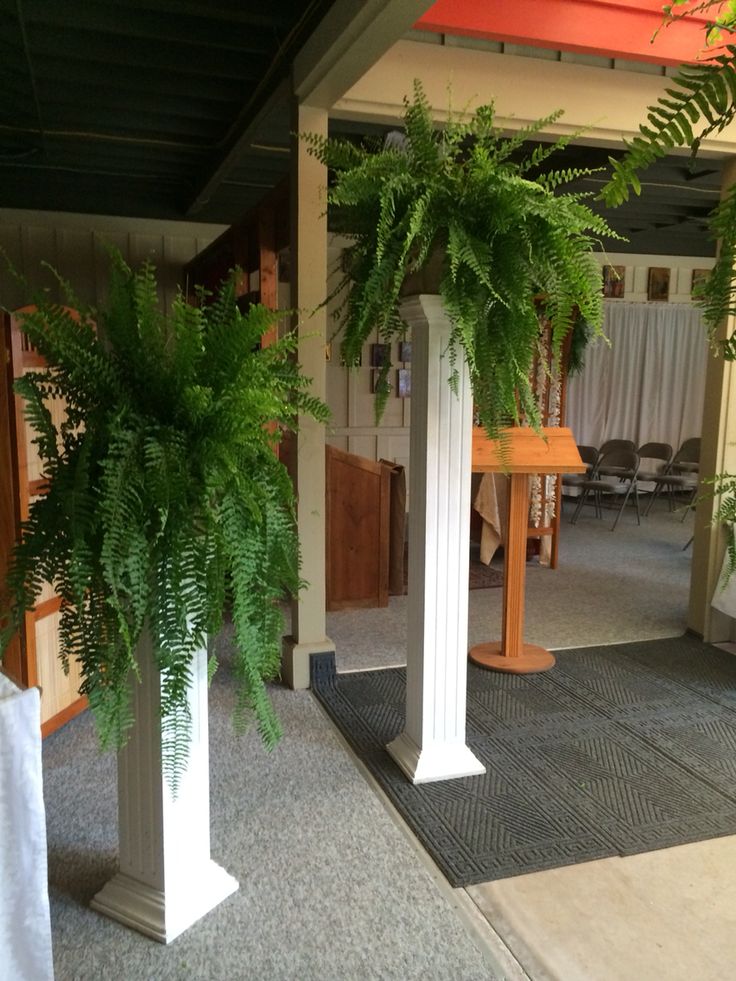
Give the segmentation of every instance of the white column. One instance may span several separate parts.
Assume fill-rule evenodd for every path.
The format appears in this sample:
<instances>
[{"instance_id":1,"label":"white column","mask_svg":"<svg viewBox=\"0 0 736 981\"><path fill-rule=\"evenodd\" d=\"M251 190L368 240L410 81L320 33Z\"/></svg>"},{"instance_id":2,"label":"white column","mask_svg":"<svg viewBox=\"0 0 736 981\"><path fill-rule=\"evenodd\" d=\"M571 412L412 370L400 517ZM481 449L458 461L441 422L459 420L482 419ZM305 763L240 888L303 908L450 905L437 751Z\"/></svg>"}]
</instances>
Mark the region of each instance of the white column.
<instances>
[{"instance_id":1,"label":"white column","mask_svg":"<svg viewBox=\"0 0 736 981\"><path fill-rule=\"evenodd\" d=\"M711 600L717 588L726 546L726 536L723 526L713 524L717 503L706 487L702 487L698 497L694 522L694 538L687 627L712 644L736 639L736 625L734 620L711 606ZM708 359L706 378L700 461L700 476L736 471L736 363L726 361L720 355ZM722 174L722 198L736 182L736 158L731 158L724 166ZM724 340L736 330L735 318L729 318L718 328L716 340Z\"/></svg>"},{"instance_id":2,"label":"white column","mask_svg":"<svg viewBox=\"0 0 736 981\"><path fill-rule=\"evenodd\" d=\"M293 121L291 204L292 220L291 245L292 307L300 312L298 328L299 345L297 357L305 375L312 379L311 393L324 400L326 395L325 347L327 331L327 311L322 304L327 292L327 230L326 207L327 169L309 153L306 143L296 135L307 132L327 135L328 114L325 110L295 104ZM314 654L335 652L335 644L326 636L325 475L325 426L308 415L300 415L296 434L295 481L297 496L297 515L301 557L301 576L306 583L291 611L292 634L283 639L282 678L293 689L308 689L310 682L310 656Z\"/></svg>"},{"instance_id":3,"label":"white column","mask_svg":"<svg viewBox=\"0 0 736 981\"><path fill-rule=\"evenodd\" d=\"M448 383L451 372L447 351L451 327L438 296L420 295L405 300L401 313L412 329L412 404L411 408L407 686L406 728L387 748L390 754L415 784L483 773L485 768L465 745L468 621L470 496L472 431L472 397L467 366L459 356L456 366L459 373L457 396Z\"/></svg>"},{"instance_id":4,"label":"white column","mask_svg":"<svg viewBox=\"0 0 736 981\"><path fill-rule=\"evenodd\" d=\"M176 799L172 794L162 768L162 736L159 715L161 677L153 661L149 635L144 636L137 650L142 679L133 692L135 721L130 740L118 758L119 871L92 900L91 907L163 943L168 943L239 888L238 882L210 858L209 765L207 697L207 652L203 649L195 656L189 702L192 718L192 739L188 766L180 781Z\"/></svg>"}]
</instances>

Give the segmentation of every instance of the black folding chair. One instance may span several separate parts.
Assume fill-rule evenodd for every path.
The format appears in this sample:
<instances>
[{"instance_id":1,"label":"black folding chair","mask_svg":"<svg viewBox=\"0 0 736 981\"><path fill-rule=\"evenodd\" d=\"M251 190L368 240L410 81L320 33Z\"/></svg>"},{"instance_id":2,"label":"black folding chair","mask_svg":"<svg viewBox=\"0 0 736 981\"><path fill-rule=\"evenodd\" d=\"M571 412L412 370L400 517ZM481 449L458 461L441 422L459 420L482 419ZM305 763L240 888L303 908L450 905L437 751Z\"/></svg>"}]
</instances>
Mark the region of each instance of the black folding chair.
<instances>
[{"instance_id":1,"label":"black folding chair","mask_svg":"<svg viewBox=\"0 0 736 981\"><path fill-rule=\"evenodd\" d=\"M607 452L599 459L594 475L583 480L579 483L582 493L571 522L576 524L584 505L592 493L597 516L602 517L602 502L605 497L619 497L621 501L611 531L615 530L624 508L632 494L636 507L637 523L640 524L640 515L637 482L637 477L639 466L639 456L634 449L618 448Z\"/></svg>"}]
</instances>

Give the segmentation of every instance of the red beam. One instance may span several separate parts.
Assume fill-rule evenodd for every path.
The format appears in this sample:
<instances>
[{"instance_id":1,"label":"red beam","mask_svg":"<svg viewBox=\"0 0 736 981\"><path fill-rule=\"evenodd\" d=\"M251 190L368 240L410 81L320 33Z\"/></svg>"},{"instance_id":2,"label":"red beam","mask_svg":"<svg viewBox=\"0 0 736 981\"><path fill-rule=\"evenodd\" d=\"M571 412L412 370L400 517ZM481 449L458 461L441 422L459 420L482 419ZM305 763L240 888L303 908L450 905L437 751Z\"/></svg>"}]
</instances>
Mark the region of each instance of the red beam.
<instances>
[{"instance_id":1,"label":"red beam","mask_svg":"<svg viewBox=\"0 0 736 981\"><path fill-rule=\"evenodd\" d=\"M487 39L531 46L655 63L661 65L675 65L696 60L704 45L705 17L689 17L660 31L652 44L652 37L663 20L663 0L532 0L438 0L414 25L417 30Z\"/></svg>"}]
</instances>

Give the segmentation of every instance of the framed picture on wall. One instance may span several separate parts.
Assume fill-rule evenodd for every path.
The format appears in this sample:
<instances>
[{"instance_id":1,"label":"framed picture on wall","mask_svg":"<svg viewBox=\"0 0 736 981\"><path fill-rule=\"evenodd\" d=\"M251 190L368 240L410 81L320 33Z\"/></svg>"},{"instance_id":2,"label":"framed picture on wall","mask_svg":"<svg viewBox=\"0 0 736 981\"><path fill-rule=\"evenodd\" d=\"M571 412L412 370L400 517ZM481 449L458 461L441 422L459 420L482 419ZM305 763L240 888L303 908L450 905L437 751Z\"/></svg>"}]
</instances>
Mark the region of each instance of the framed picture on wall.
<instances>
[{"instance_id":1,"label":"framed picture on wall","mask_svg":"<svg viewBox=\"0 0 736 981\"><path fill-rule=\"evenodd\" d=\"M390 364L391 356L391 345L387 343L375 343L371 345L371 367L378 368Z\"/></svg>"},{"instance_id":2,"label":"framed picture on wall","mask_svg":"<svg viewBox=\"0 0 736 981\"><path fill-rule=\"evenodd\" d=\"M650 267L648 273L648 300L653 301L667 301L669 297L670 269L663 267Z\"/></svg>"},{"instance_id":3,"label":"framed picture on wall","mask_svg":"<svg viewBox=\"0 0 736 981\"><path fill-rule=\"evenodd\" d=\"M378 391L381 378L381 373L380 369L370 369L370 390L372 394L376 394ZM384 381L383 383L386 394L390 393L392 387L387 376L384 376Z\"/></svg>"},{"instance_id":4,"label":"framed picture on wall","mask_svg":"<svg viewBox=\"0 0 736 981\"><path fill-rule=\"evenodd\" d=\"M696 295L700 293L702 287L709 276L710 270L706 269L692 269L691 291L691 295Z\"/></svg>"},{"instance_id":5,"label":"framed picture on wall","mask_svg":"<svg viewBox=\"0 0 736 981\"><path fill-rule=\"evenodd\" d=\"M412 358L412 346L410 341L403 341L399 343L399 360L405 364L411 362Z\"/></svg>"},{"instance_id":6,"label":"framed picture on wall","mask_svg":"<svg viewBox=\"0 0 736 981\"><path fill-rule=\"evenodd\" d=\"M603 295L607 298L623 298L625 294L625 267L618 265L604 265L602 268L603 286Z\"/></svg>"},{"instance_id":7,"label":"framed picture on wall","mask_svg":"<svg viewBox=\"0 0 736 981\"><path fill-rule=\"evenodd\" d=\"M399 369L397 373L397 396L401 398L406 398L411 396L411 369Z\"/></svg>"}]
</instances>

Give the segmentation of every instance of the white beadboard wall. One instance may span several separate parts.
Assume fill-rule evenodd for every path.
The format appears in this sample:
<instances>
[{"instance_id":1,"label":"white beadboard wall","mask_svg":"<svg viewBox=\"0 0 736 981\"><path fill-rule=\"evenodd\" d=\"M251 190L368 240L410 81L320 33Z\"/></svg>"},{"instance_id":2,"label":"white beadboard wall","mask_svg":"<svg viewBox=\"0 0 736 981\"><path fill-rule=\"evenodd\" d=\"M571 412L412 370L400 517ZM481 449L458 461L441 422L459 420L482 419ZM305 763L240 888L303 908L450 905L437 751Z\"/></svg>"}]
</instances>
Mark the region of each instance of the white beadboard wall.
<instances>
[{"instance_id":1,"label":"white beadboard wall","mask_svg":"<svg viewBox=\"0 0 736 981\"><path fill-rule=\"evenodd\" d=\"M341 364L339 333L328 346L329 358L326 366L327 382L327 400L333 415L326 441L338 448L373 460L386 459L409 468L409 449L410 398L396 397L397 369L404 366L399 361L399 347L396 341L391 345L392 368L389 377L392 388L381 422L375 423L375 398L371 391L371 344L380 340L377 333L364 345L361 368L348 369ZM339 280L341 259L345 241L334 235L328 245L328 291L332 291ZM328 314L332 313L338 304L333 302L328 308ZM328 333L337 329L334 319Z\"/></svg>"},{"instance_id":2,"label":"white beadboard wall","mask_svg":"<svg viewBox=\"0 0 736 981\"><path fill-rule=\"evenodd\" d=\"M327 397L332 413L332 421L327 438L328 442L341 449L374 460L387 459L406 467L408 484L410 399L398 398L392 391L382 420L376 425L374 409L374 397L371 392L370 344L379 340L377 333L364 347L361 367L350 371L341 365L339 333L328 347L327 380ZM606 302L648 302L648 271L650 267L670 268L670 290L668 302L674 304L691 303L691 286L693 269L712 269L715 259L706 257L686 257L615 253L596 255L601 265L608 264L625 267L624 285L625 293L623 299L613 299ZM329 242L330 291L337 284L345 240L334 235ZM396 369L400 368L398 342L393 342L391 350L393 367L390 377L391 385L396 386Z\"/></svg>"},{"instance_id":3,"label":"white beadboard wall","mask_svg":"<svg viewBox=\"0 0 736 981\"><path fill-rule=\"evenodd\" d=\"M686 257L617 253L610 252L605 255L597 254L597 258L602 266L606 264L625 267L624 298L612 298L607 302L648 302L648 274L650 268L668 268L670 272L669 297L667 302L678 304L691 304L691 289L693 269L712 269L715 262L714 257Z\"/></svg>"},{"instance_id":4,"label":"white beadboard wall","mask_svg":"<svg viewBox=\"0 0 736 981\"><path fill-rule=\"evenodd\" d=\"M108 262L104 242L117 247L127 262L134 265L150 257L157 268L162 302L167 309L180 285L183 266L227 228L223 225L77 214L0 209L0 246L15 267L34 288L49 286L56 298L61 299L55 279L40 263L47 262L71 283L81 303L95 305L103 300L106 288ZM28 295L9 273L0 255L0 305L11 310L30 302Z\"/></svg>"}]
</instances>

